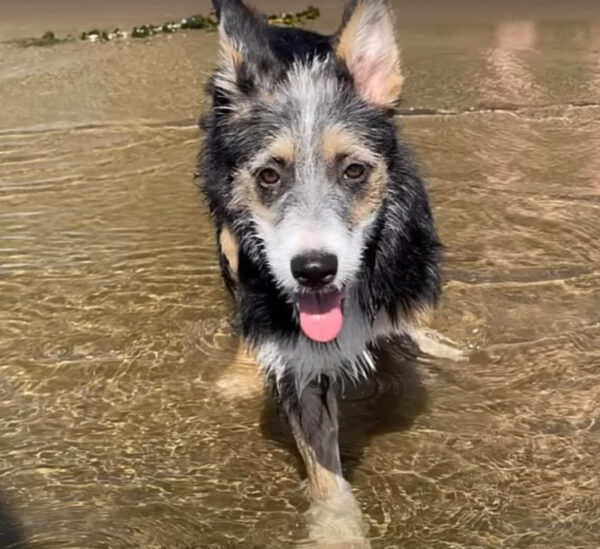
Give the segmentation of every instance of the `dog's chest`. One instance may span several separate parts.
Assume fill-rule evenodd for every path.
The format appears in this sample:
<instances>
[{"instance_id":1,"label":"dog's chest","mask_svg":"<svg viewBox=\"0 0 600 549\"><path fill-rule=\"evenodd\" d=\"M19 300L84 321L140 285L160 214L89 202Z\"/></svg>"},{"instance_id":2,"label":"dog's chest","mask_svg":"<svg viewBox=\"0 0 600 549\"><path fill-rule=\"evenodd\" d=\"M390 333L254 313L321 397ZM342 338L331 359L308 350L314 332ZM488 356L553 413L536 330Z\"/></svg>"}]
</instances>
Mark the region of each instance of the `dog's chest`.
<instances>
[{"instance_id":1,"label":"dog's chest","mask_svg":"<svg viewBox=\"0 0 600 549\"><path fill-rule=\"evenodd\" d=\"M297 378L300 384L322 375L326 375L336 378L346 376L353 378L360 377L364 371L374 367L368 348L369 343L390 334L394 329L387 315L380 314L374 322L370 322L356 302L346 304L343 327L341 332L334 342L326 344L317 344L302 335L294 342L276 339L260 344L257 350L258 361L267 374L274 374L277 378L291 374Z\"/></svg>"}]
</instances>

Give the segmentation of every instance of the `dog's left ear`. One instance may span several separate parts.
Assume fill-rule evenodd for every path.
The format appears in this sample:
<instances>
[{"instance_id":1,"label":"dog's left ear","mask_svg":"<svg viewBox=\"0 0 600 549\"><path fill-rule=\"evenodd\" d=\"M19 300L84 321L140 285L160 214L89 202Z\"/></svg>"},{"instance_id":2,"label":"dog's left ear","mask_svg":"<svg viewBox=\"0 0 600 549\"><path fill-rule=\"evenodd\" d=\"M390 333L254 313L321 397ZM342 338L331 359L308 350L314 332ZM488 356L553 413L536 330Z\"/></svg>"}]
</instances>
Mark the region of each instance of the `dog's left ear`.
<instances>
[{"instance_id":1,"label":"dog's left ear","mask_svg":"<svg viewBox=\"0 0 600 549\"><path fill-rule=\"evenodd\" d=\"M400 63L400 52L396 42L393 13L388 0L353 0L346 10L342 26L337 35L336 55L346 66L353 78L357 90L364 100L379 107L392 108L401 95L403 80Z\"/></svg>"}]
</instances>

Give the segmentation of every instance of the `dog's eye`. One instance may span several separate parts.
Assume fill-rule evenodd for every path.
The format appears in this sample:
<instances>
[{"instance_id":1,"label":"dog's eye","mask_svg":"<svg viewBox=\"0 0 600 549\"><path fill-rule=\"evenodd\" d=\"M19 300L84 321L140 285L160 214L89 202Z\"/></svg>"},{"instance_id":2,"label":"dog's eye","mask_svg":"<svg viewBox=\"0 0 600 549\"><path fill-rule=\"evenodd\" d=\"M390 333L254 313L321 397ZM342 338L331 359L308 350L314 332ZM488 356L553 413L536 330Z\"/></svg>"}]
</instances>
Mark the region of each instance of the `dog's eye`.
<instances>
[{"instance_id":1,"label":"dog's eye","mask_svg":"<svg viewBox=\"0 0 600 549\"><path fill-rule=\"evenodd\" d=\"M270 168L266 168L260 171L259 176L261 183L267 185L273 185L279 182L281 176L274 169Z\"/></svg>"},{"instance_id":2,"label":"dog's eye","mask_svg":"<svg viewBox=\"0 0 600 549\"><path fill-rule=\"evenodd\" d=\"M366 170L364 165L357 163L353 163L346 167L344 172L344 176L349 179L354 180L362 178L364 175Z\"/></svg>"}]
</instances>

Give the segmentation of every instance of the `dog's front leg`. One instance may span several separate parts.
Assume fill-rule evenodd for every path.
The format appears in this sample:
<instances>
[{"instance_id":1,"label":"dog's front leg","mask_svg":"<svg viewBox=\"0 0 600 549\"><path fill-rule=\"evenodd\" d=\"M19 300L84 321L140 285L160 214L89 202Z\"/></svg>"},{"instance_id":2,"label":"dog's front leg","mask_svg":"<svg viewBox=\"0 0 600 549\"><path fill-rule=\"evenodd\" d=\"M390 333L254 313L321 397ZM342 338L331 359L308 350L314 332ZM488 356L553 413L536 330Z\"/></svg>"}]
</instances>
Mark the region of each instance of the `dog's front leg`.
<instances>
[{"instance_id":1,"label":"dog's front leg","mask_svg":"<svg viewBox=\"0 0 600 549\"><path fill-rule=\"evenodd\" d=\"M287 417L299 451L304 462L308 479L308 488L312 503L308 516L309 520L309 536L311 540L363 541L363 525L360 510L352 494L349 483L343 478L341 464L338 437L338 421L337 388L328 377L322 376L319 380L315 380L299 391L296 386L294 378L278 383L278 399L280 407ZM361 544L354 547L369 547Z\"/></svg>"},{"instance_id":2,"label":"dog's front leg","mask_svg":"<svg viewBox=\"0 0 600 549\"><path fill-rule=\"evenodd\" d=\"M342 490L347 490L347 484L342 475L338 438L337 393L335 385L331 383L328 377L322 376L318 381L314 380L299 392L293 379L279 383L278 391L279 403L288 420L298 448L305 465L311 498L316 501L328 500L334 497Z\"/></svg>"}]
</instances>

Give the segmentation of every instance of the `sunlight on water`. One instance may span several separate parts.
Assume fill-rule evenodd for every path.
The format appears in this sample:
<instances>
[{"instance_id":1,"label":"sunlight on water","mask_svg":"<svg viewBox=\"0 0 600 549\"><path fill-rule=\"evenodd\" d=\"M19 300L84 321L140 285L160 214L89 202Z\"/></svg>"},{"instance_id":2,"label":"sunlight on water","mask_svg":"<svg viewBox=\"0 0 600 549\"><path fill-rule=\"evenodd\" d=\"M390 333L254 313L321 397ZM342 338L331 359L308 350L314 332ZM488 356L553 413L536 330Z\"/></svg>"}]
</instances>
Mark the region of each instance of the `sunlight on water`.
<instances>
[{"instance_id":1,"label":"sunlight on water","mask_svg":"<svg viewBox=\"0 0 600 549\"><path fill-rule=\"evenodd\" d=\"M202 34L111 45L69 44L56 49L22 49L0 44L0 405L0 547L21 540L30 548L96 547L257 548L301 547L326 524L366 532L356 547L597 547L600 524L600 174L600 23L543 23L531 18L496 24L414 26L403 31L407 88L404 108L424 108L430 113L398 120L422 161L447 257L445 295L430 331L418 335L429 356L418 364L396 355L385 393L374 400L372 388L349 388L343 405L342 448L344 467L360 506L341 517L309 509L300 482L303 472L287 432L263 396L263 382L235 335L230 302L220 282L211 225L192 181L199 139L195 121L203 107L203 85L216 53L216 36Z\"/></svg>"}]
</instances>

